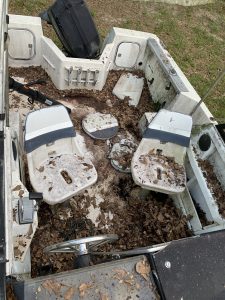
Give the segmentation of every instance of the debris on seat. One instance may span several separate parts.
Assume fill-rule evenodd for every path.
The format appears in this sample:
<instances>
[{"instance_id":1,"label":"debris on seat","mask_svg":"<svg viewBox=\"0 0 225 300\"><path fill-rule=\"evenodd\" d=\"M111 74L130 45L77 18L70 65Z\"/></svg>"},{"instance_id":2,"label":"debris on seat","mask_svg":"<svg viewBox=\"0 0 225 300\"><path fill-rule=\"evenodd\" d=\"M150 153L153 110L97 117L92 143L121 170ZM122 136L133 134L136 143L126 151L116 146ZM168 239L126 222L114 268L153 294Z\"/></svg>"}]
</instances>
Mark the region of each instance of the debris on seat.
<instances>
[{"instance_id":1,"label":"debris on seat","mask_svg":"<svg viewBox=\"0 0 225 300\"><path fill-rule=\"evenodd\" d=\"M136 106L138 105L142 92L144 84L144 79L142 76L141 78L136 75L130 74L132 73L129 73L122 75L116 84L113 90L113 94L119 98L119 99L124 100L127 96L129 99L129 105L137 107Z\"/></svg>"},{"instance_id":2,"label":"debris on seat","mask_svg":"<svg viewBox=\"0 0 225 300\"><path fill-rule=\"evenodd\" d=\"M131 162L133 155L137 148L137 144L132 140L130 139L121 139L119 142L114 144L110 153L109 157L111 160L111 165L117 170L121 172L128 173L132 172L131 171Z\"/></svg>"},{"instance_id":3,"label":"debris on seat","mask_svg":"<svg viewBox=\"0 0 225 300\"><path fill-rule=\"evenodd\" d=\"M43 193L43 200L51 205L61 203L77 194L79 192L85 189L97 181L97 173L95 168L89 158L85 157L80 146L71 120L65 107L61 106L53 106L55 107L41 109L28 114L25 126L25 150L27 154L28 168L30 180L35 191Z\"/></svg>"},{"instance_id":4,"label":"debris on seat","mask_svg":"<svg viewBox=\"0 0 225 300\"><path fill-rule=\"evenodd\" d=\"M82 126L84 131L90 136L95 139L105 140L113 137L117 134L119 127L117 119L114 116L110 114L105 114L97 112L98 113L91 113L86 116L82 121Z\"/></svg>"},{"instance_id":5,"label":"debris on seat","mask_svg":"<svg viewBox=\"0 0 225 300\"><path fill-rule=\"evenodd\" d=\"M142 140L135 153L132 160L132 173L135 183L146 189L169 194L180 193L184 191L186 183L186 174L184 166L184 161L187 148L189 145L192 126L192 119L190 116L162 109L158 113L153 119L145 131Z\"/></svg>"}]
</instances>

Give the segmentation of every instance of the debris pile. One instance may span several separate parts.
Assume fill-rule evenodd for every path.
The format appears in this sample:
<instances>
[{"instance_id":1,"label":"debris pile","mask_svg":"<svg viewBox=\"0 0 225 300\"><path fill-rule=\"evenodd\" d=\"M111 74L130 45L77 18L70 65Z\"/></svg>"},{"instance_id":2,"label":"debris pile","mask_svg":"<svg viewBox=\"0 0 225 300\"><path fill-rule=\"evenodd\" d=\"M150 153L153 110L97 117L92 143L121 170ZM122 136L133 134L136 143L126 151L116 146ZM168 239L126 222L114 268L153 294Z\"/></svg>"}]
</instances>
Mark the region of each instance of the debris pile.
<instances>
[{"instance_id":1,"label":"debris pile","mask_svg":"<svg viewBox=\"0 0 225 300\"><path fill-rule=\"evenodd\" d=\"M153 148L153 152L140 156L139 159L140 164L133 166L136 170L137 176L140 175L144 179L145 177L146 181L142 184L154 183L152 184L159 184L169 188L173 187L175 188L180 187L184 187L186 178L185 177L185 171L184 166L180 165L175 161L174 157L167 157L161 154L156 154Z\"/></svg>"},{"instance_id":2,"label":"debris pile","mask_svg":"<svg viewBox=\"0 0 225 300\"><path fill-rule=\"evenodd\" d=\"M124 72L120 71L113 71L109 74L107 82L102 91L75 90L71 91L58 91L41 68L34 68L24 69L10 69L11 76L25 77L26 82L40 78L46 79L46 84L36 87L43 93L68 104L73 107L71 116L77 133L83 137L88 151L92 156L92 161L98 173L98 180L96 184L62 204L50 206L42 202L38 213L39 225L31 244L32 277L74 269L74 255L63 253L47 254L42 252L46 246L72 239L111 233L117 234L120 238L114 243L105 245L98 250L100 251L127 250L156 244L186 237L192 235L187 225L187 218L174 206L173 201L163 194L145 191L135 184L130 174L117 171L111 165L109 155L114 144L118 143L123 139L131 138L137 145L141 138L138 129L138 123L145 111L153 111L153 107L146 82L143 89L138 107L128 105L128 99L122 101L112 94L113 87ZM117 135L108 141L91 139L82 129L82 119L91 112L111 113L119 122L119 131ZM130 161L130 157L125 157L119 162L127 168L126 161ZM137 75L143 76L142 72L133 72Z\"/></svg>"},{"instance_id":3,"label":"debris pile","mask_svg":"<svg viewBox=\"0 0 225 300\"><path fill-rule=\"evenodd\" d=\"M215 199L218 205L219 211L219 212L224 219L225 217L225 203L224 198L225 192L220 182L215 174L213 167L210 163L210 162L206 160L198 159L198 163L202 170L205 177L206 178L209 189L212 191L215 197Z\"/></svg>"},{"instance_id":4,"label":"debris pile","mask_svg":"<svg viewBox=\"0 0 225 300\"><path fill-rule=\"evenodd\" d=\"M129 139L121 139L120 143L115 143L112 148L109 158L111 159L111 163L114 168L122 172L129 173L131 172L131 162L133 155L137 148L137 144L133 141Z\"/></svg>"},{"instance_id":5,"label":"debris pile","mask_svg":"<svg viewBox=\"0 0 225 300\"><path fill-rule=\"evenodd\" d=\"M32 242L31 252L32 262L32 275L35 276L39 275L43 266L51 266L51 272L58 272L73 269L74 263L74 256L71 254L43 254L43 248L52 244L72 239L103 234L112 233L118 234L119 240L112 244L108 244L101 247L98 251L127 250L156 244L186 237L192 235L187 226L187 218L180 213L174 206L173 202L165 195L157 193L151 193L143 200L141 188L134 185L132 178L128 175L124 175L112 184L112 189L107 192L102 192L103 201L97 203L95 197L90 197L87 192L83 195L74 197L67 206L63 205L51 208L43 202L39 211L39 227ZM91 209L97 212L95 223L90 218L89 210Z\"/></svg>"}]
</instances>

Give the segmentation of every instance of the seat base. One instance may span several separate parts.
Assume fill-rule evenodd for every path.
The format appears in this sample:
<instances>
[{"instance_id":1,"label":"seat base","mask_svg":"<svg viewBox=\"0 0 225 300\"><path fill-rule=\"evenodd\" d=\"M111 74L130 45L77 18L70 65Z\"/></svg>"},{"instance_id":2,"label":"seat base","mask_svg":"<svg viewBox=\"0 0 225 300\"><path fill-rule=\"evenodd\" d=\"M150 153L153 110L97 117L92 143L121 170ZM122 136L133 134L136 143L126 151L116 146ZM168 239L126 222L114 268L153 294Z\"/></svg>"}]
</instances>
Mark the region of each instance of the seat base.
<instances>
[{"instance_id":1,"label":"seat base","mask_svg":"<svg viewBox=\"0 0 225 300\"><path fill-rule=\"evenodd\" d=\"M185 187L186 179L186 175L184 166L176 162L174 158L162 155L162 154L153 153L154 149L147 153L141 153L140 156L135 156L132 162L132 170L133 178L136 184L142 186L143 188L152 190L168 194L180 193L184 191Z\"/></svg>"},{"instance_id":2,"label":"seat base","mask_svg":"<svg viewBox=\"0 0 225 300\"><path fill-rule=\"evenodd\" d=\"M91 161L80 156L76 154L64 154L48 159L42 163L39 167L33 168L33 172L30 172L30 177L31 183L34 189L38 192L42 192L44 201L51 205L63 202L89 186L93 184L97 181L97 173ZM28 165L29 163L29 156L28 158ZM29 166L29 170L31 169Z\"/></svg>"}]
</instances>

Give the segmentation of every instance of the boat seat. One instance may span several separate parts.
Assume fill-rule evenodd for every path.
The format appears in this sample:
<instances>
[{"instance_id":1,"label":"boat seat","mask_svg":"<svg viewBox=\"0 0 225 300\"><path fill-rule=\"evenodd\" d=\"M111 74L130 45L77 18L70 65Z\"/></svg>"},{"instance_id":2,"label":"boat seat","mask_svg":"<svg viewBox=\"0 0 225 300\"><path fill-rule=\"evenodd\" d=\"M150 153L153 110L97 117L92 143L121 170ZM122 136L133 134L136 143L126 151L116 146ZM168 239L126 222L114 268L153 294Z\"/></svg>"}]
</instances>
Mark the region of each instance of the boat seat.
<instances>
[{"instance_id":1,"label":"boat seat","mask_svg":"<svg viewBox=\"0 0 225 300\"><path fill-rule=\"evenodd\" d=\"M61 106L53 106L49 108L45 108L29 113L26 119L25 128L25 150L27 154L28 168L30 180L35 191L43 193L43 197L44 201L51 205L61 203L90 186L94 184L97 180L97 173L95 168L90 159L85 157L77 140L76 133L71 120L65 107Z\"/></svg>"},{"instance_id":2,"label":"boat seat","mask_svg":"<svg viewBox=\"0 0 225 300\"><path fill-rule=\"evenodd\" d=\"M184 161L187 148L189 145L192 126L192 119L190 116L179 113L161 109L152 120L145 131L142 139L132 159L131 168L133 178L136 184L142 187L142 188L164 193L169 194L181 193L185 189L186 181L186 174L184 166Z\"/></svg>"}]
</instances>

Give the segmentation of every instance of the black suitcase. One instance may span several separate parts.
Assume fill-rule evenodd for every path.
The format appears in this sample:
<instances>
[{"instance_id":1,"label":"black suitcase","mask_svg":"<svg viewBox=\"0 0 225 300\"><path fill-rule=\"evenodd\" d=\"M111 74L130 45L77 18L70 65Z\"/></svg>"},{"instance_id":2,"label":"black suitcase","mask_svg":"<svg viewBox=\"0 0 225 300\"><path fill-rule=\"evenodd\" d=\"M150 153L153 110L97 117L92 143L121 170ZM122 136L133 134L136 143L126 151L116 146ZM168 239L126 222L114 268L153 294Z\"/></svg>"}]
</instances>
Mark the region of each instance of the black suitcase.
<instances>
[{"instance_id":1,"label":"black suitcase","mask_svg":"<svg viewBox=\"0 0 225 300\"><path fill-rule=\"evenodd\" d=\"M49 19L52 25L63 45L68 54L73 57L82 58L94 58L98 56L100 47L100 39L97 30L90 13L84 1L82 0L57 0L47 11Z\"/></svg>"}]
</instances>

